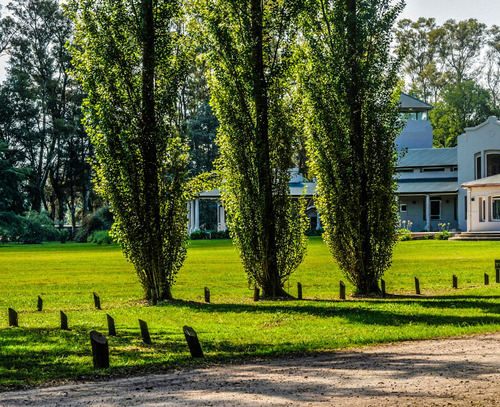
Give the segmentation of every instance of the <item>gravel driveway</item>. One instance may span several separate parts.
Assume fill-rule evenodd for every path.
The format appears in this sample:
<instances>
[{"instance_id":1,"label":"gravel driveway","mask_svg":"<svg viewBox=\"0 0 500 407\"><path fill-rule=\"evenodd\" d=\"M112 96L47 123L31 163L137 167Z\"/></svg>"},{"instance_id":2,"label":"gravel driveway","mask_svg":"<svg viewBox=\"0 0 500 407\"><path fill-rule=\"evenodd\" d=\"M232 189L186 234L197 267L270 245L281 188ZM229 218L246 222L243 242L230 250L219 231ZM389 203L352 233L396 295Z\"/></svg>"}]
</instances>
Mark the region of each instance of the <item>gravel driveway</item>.
<instances>
[{"instance_id":1,"label":"gravel driveway","mask_svg":"<svg viewBox=\"0 0 500 407\"><path fill-rule=\"evenodd\" d=\"M103 382L72 385L15 392L0 393L0 406L269 406L399 406L500 406L500 333L461 338L399 343L361 349L318 354L314 356L252 362L238 365L223 365L200 369L179 371L165 374L122 379Z\"/></svg>"}]
</instances>

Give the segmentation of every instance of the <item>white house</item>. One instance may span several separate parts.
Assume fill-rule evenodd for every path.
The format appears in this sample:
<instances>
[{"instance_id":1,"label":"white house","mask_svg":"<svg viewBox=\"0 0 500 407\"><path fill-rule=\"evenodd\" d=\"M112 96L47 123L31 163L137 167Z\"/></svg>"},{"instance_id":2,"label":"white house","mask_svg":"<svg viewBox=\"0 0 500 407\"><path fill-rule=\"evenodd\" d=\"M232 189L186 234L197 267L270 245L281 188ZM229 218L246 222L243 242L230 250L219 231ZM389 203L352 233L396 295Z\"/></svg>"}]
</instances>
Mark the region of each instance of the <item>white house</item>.
<instances>
[{"instance_id":1,"label":"white house","mask_svg":"<svg viewBox=\"0 0 500 407\"><path fill-rule=\"evenodd\" d=\"M491 117L485 122L473 128L465 128L465 134L458 137L458 145L454 148L433 148L432 126L428 120L428 114L432 106L403 93L400 98L401 106L401 113L407 120L406 126L396 140L396 146L400 155L396 170L397 176L397 189L399 210L398 215L401 221L411 225L412 232L440 230L440 224L446 224L449 229L467 232L500 231L500 123L496 117ZM189 225L189 232L199 230L199 199L210 199L217 200L217 222L219 230L226 230L224 209L220 203L220 194L218 189L201 193L198 199L188 203ZM305 189L308 200L307 214L310 219L310 228L321 228L321 221L317 214L313 199L316 183L304 182L300 174L294 172L290 184L290 194L299 197Z\"/></svg>"}]
</instances>

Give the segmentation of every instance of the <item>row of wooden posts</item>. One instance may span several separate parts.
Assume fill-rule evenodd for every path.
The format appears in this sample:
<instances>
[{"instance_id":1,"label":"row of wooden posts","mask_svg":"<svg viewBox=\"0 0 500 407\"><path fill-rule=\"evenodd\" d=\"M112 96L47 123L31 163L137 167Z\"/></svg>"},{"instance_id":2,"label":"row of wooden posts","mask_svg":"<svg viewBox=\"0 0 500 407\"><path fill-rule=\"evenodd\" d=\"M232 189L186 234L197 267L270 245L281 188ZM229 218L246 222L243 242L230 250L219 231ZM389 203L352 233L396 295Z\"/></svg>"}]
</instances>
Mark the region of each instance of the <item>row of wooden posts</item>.
<instances>
[{"instance_id":1,"label":"row of wooden posts","mask_svg":"<svg viewBox=\"0 0 500 407\"><path fill-rule=\"evenodd\" d=\"M96 331L92 331L90 334L94 366L96 368L109 368L109 351L108 342L105 336ZM183 331L192 357L199 358L204 356L199 340L195 331L190 327L184 326ZM148 322L138 319L142 338L144 343L148 344L152 343L147 323ZM19 327L18 314L13 308L8 308L9 326ZM106 314L108 327L108 332L109 336L117 336L114 319L108 314ZM60 311L61 330L69 330L67 315L62 311ZM346 286L344 282L340 281L339 294L340 299L346 300ZM297 284L297 300L303 300L302 285L299 281ZM93 294L95 307L101 311L100 297L94 292ZM415 287L415 291L417 295L421 294L419 278L414 277ZM210 303L210 291L208 287L204 287L204 292L205 302ZM386 297L386 286L385 281L381 278L381 285L382 297ZM456 275L452 275L452 285L454 289L458 289L458 279ZM254 301L259 301L260 291L257 285L254 289ZM43 299L38 295L37 310L43 311ZM496 283L500 283L500 268L496 268ZM484 272L484 284L489 286L489 275ZM494 264L500 266L500 262Z\"/></svg>"},{"instance_id":2,"label":"row of wooden posts","mask_svg":"<svg viewBox=\"0 0 500 407\"><path fill-rule=\"evenodd\" d=\"M102 334L96 331L91 331L90 336L93 358L94 369L109 368L109 348L107 338ZM184 326L183 330L186 341L192 357L197 358L204 357L200 342L194 329L188 326ZM140 329L143 342L147 344L152 344L147 322L140 319L138 319ZM8 308L9 326L19 327L19 322L18 314L13 308ZM108 328L108 332L109 336L117 336L114 318L106 313ZM62 330L69 330L67 314L60 310L60 322ZM101 308L99 296L93 292L95 307L100 310ZM37 310L43 311L43 299L38 295Z\"/></svg>"}]
</instances>

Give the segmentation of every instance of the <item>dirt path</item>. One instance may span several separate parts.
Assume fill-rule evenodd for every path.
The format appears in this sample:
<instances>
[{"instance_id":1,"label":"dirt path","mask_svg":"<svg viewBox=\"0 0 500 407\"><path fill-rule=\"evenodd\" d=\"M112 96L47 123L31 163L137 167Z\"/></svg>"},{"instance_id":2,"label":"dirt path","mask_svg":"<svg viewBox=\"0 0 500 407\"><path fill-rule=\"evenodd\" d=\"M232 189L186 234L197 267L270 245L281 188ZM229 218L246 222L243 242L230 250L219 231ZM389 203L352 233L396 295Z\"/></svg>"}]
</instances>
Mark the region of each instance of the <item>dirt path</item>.
<instances>
[{"instance_id":1,"label":"dirt path","mask_svg":"<svg viewBox=\"0 0 500 407\"><path fill-rule=\"evenodd\" d=\"M294 358L250 363L241 365L229 365L150 376L79 385L73 385L0 394L0 406L203 406L348 406L352 407L369 406L500 406L500 333L463 338L400 343L356 350L322 354L312 357Z\"/></svg>"}]
</instances>

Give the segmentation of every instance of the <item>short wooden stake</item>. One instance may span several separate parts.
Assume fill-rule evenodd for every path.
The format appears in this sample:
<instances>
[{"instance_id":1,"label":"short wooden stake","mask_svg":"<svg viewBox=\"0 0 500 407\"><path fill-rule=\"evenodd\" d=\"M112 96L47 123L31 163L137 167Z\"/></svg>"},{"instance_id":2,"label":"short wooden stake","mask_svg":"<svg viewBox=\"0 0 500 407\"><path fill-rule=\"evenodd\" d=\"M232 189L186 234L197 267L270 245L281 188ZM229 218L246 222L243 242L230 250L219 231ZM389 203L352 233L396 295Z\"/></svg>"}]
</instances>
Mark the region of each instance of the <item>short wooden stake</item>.
<instances>
[{"instance_id":1,"label":"short wooden stake","mask_svg":"<svg viewBox=\"0 0 500 407\"><path fill-rule=\"evenodd\" d=\"M95 307L100 310L101 310L101 308L100 299L98 295L94 292L93 294Z\"/></svg>"},{"instance_id":2,"label":"short wooden stake","mask_svg":"<svg viewBox=\"0 0 500 407\"><path fill-rule=\"evenodd\" d=\"M496 283L500 283L500 269L496 269Z\"/></svg>"},{"instance_id":3,"label":"short wooden stake","mask_svg":"<svg viewBox=\"0 0 500 407\"><path fill-rule=\"evenodd\" d=\"M414 278L415 284L415 291L417 295L420 295L421 294L420 289L419 279L416 277Z\"/></svg>"},{"instance_id":4,"label":"short wooden stake","mask_svg":"<svg viewBox=\"0 0 500 407\"><path fill-rule=\"evenodd\" d=\"M151 344L152 343L149 332L147 323L144 321L139 319L139 321L143 342L147 344Z\"/></svg>"},{"instance_id":5,"label":"short wooden stake","mask_svg":"<svg viewBox=\"0 0 500 407\"><path fill-rule=\"evenodd\" d=\"M458 279L456 275L453 275L452 280L452 284L454 289L458 289Z\"/></svg>"},{"instance_id":6,"label":"short wooden stake","mask_svg":"<svg viewBox=\"0 0 500 407\"><path fill-rule=\"evenodd\" d=\"M382 297L385 298L386 294L386 289L385 280L383 279L379 280L381 281L381 285Z\"/></svg>"},{"instance_id":7,"label":"short wooden stake","mask_svg":"<svg viewBox=\"0 0 500 407\"><path fill-rule=\"evenodd\" d=\"M109 368L109 351L108 342L106 338L100 333L96 331L91 331L90 335L93 357L94 369Z\"/></svg>"},{"instance_id":8,"label":"short wooden stake","mask_svg":"<svg viewBox=\"0 0 500 407\"><path fill-rule=\"evenodd\" d=\"M486 273L484 273L484 283L485 285L489 285L489 275Z\"/></svg>"},{"instance_id":9,"label":"short wooden stake","mask_svg":"<svg viewBox=\"0 0 500 407\"><path fill-rule=\"evenodd\" d=\"M298 300L302 300L303 296L302 298L302 285L299 281L297 284L297 296Z\"/></svg>"},{"instance_id":10,"label":"short wooden stake","mask_svg":"<svg viewBox=\"0 0 500 407\"><path fill-rule=\"evenodd\" d=\"M254 288L254 298L253 296L254 301L259 301L260 295L260 291L258 287L256 285Z\"/></svg>"},{"instance_id":11,"label":"short wooden stake","mask_svg":"<svg viewBox=\"0 0 500 407\"><path fill-rule=\"evenodd\" d=\"M10 326L18 327L18 316L17 312L13 309L12 308L8 308L9 323L9 327Z\"/></svg>"},{"instance_id":12,"label":"short wooden stake","mask_svg":"<svg viewBox=\"0 0 500 407\"><path fill-rule=\"evenodd\" d=\"M341 280L340 282L340 298L341 300L345 300L346 296L345 298L345 285Z\"/></svg>"},{"instance_id":13,"label":"short wooden stake","mask_svg":"<svg viewBox=\"0 0 500 407\"><path fill-rule=\"evenodd\" d=\"M68 322L67 315L62 311L60 311L61 327L62 330L69 330L68 326Z\"/></svg>"},{"instance_id":14,"label":"short wooden stake","mask_svg":"<svg viewBox=\"0 0 500 407\"><path fill-rule=\"evenodd\" d=\"M43 309L43 299L39 296L38 295L37 308L40 313Z\"/></svg>"},{"instance_id":15,"label":"short wooden stake","mask_svg":"<svg viewBox=\"0 0 500 407\"><path fill-rule=\"evenodd\" d=\"M205 287L204 289L204 293L205 301L206 303L210 303L210 291L208 287Z\"/></svg>"},{"instance_id":16,"label":"short wooden stake","mask_svg":"<svg viewBox=\"0 0 500 407\"><path fill-rule=\"evenodd\" d=\"M114 319L108 314L106 314L108 326L108 330L109 336L115 336L117 335L116 332Z\"/></svg>"},{"instance_id":17,"label":"short wooden stake","mask_svg":"<svg viewBox=\"0 0 500 407\"><path fill-rule=\"evenodd\" d=\"M192 357L196 358L200 358L204 357L204 355L198 338L196 333L193 328L184 325L183 330L184 334Z\"/></svg>"}]
</instances>

